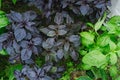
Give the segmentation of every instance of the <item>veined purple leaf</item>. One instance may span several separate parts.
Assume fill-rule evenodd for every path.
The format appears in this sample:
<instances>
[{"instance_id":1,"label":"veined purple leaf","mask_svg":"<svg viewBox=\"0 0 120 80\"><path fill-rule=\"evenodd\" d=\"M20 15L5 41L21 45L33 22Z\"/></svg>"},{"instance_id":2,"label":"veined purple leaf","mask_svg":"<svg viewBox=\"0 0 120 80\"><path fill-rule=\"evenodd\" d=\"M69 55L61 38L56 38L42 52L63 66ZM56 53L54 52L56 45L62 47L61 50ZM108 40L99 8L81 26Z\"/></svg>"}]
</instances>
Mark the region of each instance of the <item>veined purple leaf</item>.
<instances>
[{"instance_id":1,"label":"veined purple leaf","mask_svg":"<svg viewBox=\"0 0 120 80\"><path fill-rule=\"evenodd\" d=\"M40 45L42 41L42 39L38 37L34 38L32 40L35 46L36 45Z\"/></svg>"},{"instance_id":2,"label":"veined purple leaf","mask_svg":"<svg viewBox=\"0 0 120 80\"><path fill-rule=\"evenodd\" d=\"M0 36L0 42L2 42L6 40L7 40L8 36L8 34L6 33L2 34Z\"/></svg>"},{"instance_id":3,"label":"veined purple leaf","mask_svg":"<svg viewBox=\"0 0 120 80\"><path fill-rule=\"evenodd\" d=\"M27 60L31 58L32 52L31 50L27 49L23 49L21 52L21 59L23 60Z\"/></svg>"},{"instance_id":4,"label":"veined purple leaf","mask_svg":"<svg viewBox=\"0 0 120 80\"><path fill-rule=\"evenodd\" d=\"M20 42L20 46L23 48L27 48L28 47L28 43L30 42L26 41L24 41L24 40Z\"/></svg>"},{"instance_id":5,"label":"veined purple leaf","mask_svg":"<svg viewBox=\"0 0 120 80\"><path fill-rule=\"evenodd\" d=\"M14 39L13 43L13 47L16 53L20 53L20 47Z\"/></svg>"},{"instance_id":6,"label":"veined purple leaf","mask_svg":"<svg viewBox=\"0 0 120 80\"><path fill-rule=\"evenodd\" d=\"M26 31L23 29L18 29L16 30L15 30L14 34L16 39L18 42L22 40L26 37Z\"/></svg>"},{"instance_id":7,"label":"veined purple leaf","mask_svg":"<svg viewBox=\"0 0 120 80\"><path fill-rule=\"evenodd\" d=\"M17 22L21 22L22 20L22 15L19 13L12 11L11 12L11 13L7 15L11 21Z\"/></svg>"}]
</instances>

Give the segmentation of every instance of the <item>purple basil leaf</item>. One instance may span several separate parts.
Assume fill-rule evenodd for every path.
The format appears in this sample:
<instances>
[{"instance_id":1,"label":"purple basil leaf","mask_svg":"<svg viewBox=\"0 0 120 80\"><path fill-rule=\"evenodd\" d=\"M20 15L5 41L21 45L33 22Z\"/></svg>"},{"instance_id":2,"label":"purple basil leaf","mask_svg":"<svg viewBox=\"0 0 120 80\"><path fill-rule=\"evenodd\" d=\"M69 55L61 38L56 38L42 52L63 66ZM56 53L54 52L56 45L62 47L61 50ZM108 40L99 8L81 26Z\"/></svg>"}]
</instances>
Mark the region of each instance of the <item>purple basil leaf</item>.
<instances>
[{"instance_id":1,"label":"purple basil leaf","mask_svg":"<svg viewBox=\"0 0 120 80\"><path fill-rule=\"evenodd\" d=\"M51 29L55 30L57 27L54 25L49 25L48 27Z\"/></svg>"},{"instance_id":2,"label":"purple basil leaf","mask_svg":"<svg viewBox=\"0 0 120 80\"><path fill-rule=\"evenodd\" d=\"M59 24L58 29L65 29L66 27L66 25L60 25Z\"/></svg>"},{"instance_id":3,"label":"purple basil leaf","mask_svg":"<svg viewBox=\"0 0 120 80\"><path fill-rule=\"evenodd\" d=\"M80 14L80 12L78 8L76 7L72 7L72 11L76 14Z\"/></svg>"},{"instance_id":4,"label":"purple basil leaf","mask_svg":"<svg viewBox=\"0 0 120 80\"><path fill-rule=\"evenodd\" d=\"M80 40L80 37L77 35L72 35L69 37L69 41L74 43L75 42Z\"/></svg>"},{"instance_id":5,"label":"purple basil leaf","mask_svg":"<svg viewBox=\"0 0 120 80\"><path fill-rule=\"evenodd\" d=\"M21 59L23 60L27 60L31 58L32 52L31 50L27 49L23 49L21 52Z\"/></svg>"},{"instance_id":6,"label":"purple basil leaf","mask_svg":"<svg viewBox=\"0 0 120 80\"><path fill-rule=\"evenodd\" d=\"M47 36L52 37L56 35L56 32L54 31L49 31L47 34Z\"/></svg>"},{"instance_id":7,"label":"purple basil leaf","mask_svg":"<svg viewBox=\"0 0 120 80\"><path fill-rule=\"evenodd\" d=\"M58 30L58 35L62 35L61 36L66 34L68 32L64 30Z\"/></svg>"},{"instance_id":8,"label":"purple basil leaf","mask_svg":"<svg viewBox=\"0 0 120 80\"><path fill-rule=\"evenodd\" d=\"M67 42L64 44L64 50L67 51L69 50L70 44L71 43Z\"/></svg>"},{"instance_id":9,"label":"purple basil leaf","mask_svg":"<svg viewBox=\"0 0 120 80\"><path fill-rule=\"evenodd\" d=\"M27 48L28 47L28 43L30 42L26 41L24 41L24 40L20 42L20 46L23 48Z\"/></svg>"},{"instance_id":10,"label":"purple basil leaf","mask_svg":"<svg viewBox=\"0 0 120 80\"><path fill-rule=\"evenodd\" d=\"M11 12L11 13L7 15L10 20L16 22L21 22L22 20L22 15L19 13L12 11Z\"/></svg>"},{"instance_id":11,"label":"purple basil leaf","mask_svg":"<svg viewBox=\"0 0 120 80\"><path fill-rule=\"evenodd\" d=\"M8 34L6 33L2 34L0 36L0 42L2 42L6 40L7 40L8 36Z\"/></svg>"},{"instance_id":12,"label":"purple basil leaf","mask_svg":"<svg viewBox=\"0 0 120 80\"><path fill-rule=\"evenodd\" d=\"M2 43L0 43L0 52L3 48L2 47Z\"/></svg>"},{"instance_id":13,"label":"purple basil leaf","mask_svg":"<svg viewBox=\"0 0 120 80\"><path fill-rule=\"evenodd\" d=\"M70 55L74 61L77 61L78 59L78 54L73 50L71 53L70 51Z\"/></svg>"},{"instance_id":14,"label":"purple basil leaf","mask_svg":"<svg viewBox=\"0 0 120 80\"><path fill-rule=\"evenodd\" d=\"M74 23L73 19L68 15L66 17L66 23L69 24Z\"/></svg>"},{"instance_id":15,"label":"purple basil leaf","mask_svg":"<svg viewBox=\"0 0 120 80\"><path fill-rule=\"evenodd\" d=\"M45 77L40 80L53 80L51 77L47 76L45 76Z\"/></svg>"},{"instance_id":16,"label":"purple basil leaf","mask_svg":"<svg viewBox=\"0 0 120 80\"><path fill-rule=\"evenodd\" d=\"M32 37L33 36L29 33L28 32L25 38L25 39L30 40Z\"/></svg>"},{"instance_id":17,"label":"purple basil leaf","mask_svg":"<svg viewBox=\"0 0 120 80\"><path fill-rule=\"evenodd\" d=\"M26 61L25 59L25 64L34 64L34 61L31 59L27 59Z\"/></svg>"},{"instance_id":18,"label":"purple basil leaf","mask_svg":"<svg viewBox=\"0 0 120 80\"><path fill-rule=\"evenodd\" d=\"M34 38L32 40L35 46L36 45L40 45L42 41L42 39L38 37Z\"/></svg>"},{"instance_id":19,"label":"purple basil leaf","mask_svg":"<svg viewBox=\"0 0 120 80\"><path fill-rule=\"evenodd\" d=\"M65 68L62 66L57 68L57 72L61 72L65 71Z\"/></svg>"},{"instance_id":20,"label":"purple basil leaf","mask_svg":"<svg viewBox=\"0 0 120 80\"><path fill-rule=\"evenodd\" d=\"M43 48L48 50L49 49L53 47L55 42L54 38L48 38L47 40L42 43L42 46Z\"/></svg>"},{"instance_id":21,"label":"purple basil leaf","mask_svg":"<svg viewBox=\"0 0 120 80\"><path fill-rule=\"evenodd\" d=\"M38 55L38 51L37 47L33 46L32 49L33 53Z\"/></svg>"},{"instance_id":22,"label":"purple basil leaf","mask_svg":"<svg viewBox=\"0 0 120 80\"><path fill-rule=\"evenodd\" d=\"M54 20L55 23L59 25L63 23L63 17L61 13L56 13Z\"/></svg>"},{"instance_id":23,"label":"purple basil leaf","mask_svg":"<svg viewBox=\"0 0 120 80\"><path fill-rule=\"evenodd\" d=\"M13 43L13 47L16 53L20 53L20 47L14 39Z\"/></svg>"},{"instance_id":24,"label":"purple basil leaf","mask_svg":"<svg viewBox=\"0 0 120 80\"><path fill-rule=\"evenodd\" d=\"M82 5L80 8L80 10L82 14L82 15L86 15L90 8L89 5Z\"/></svg>"},{"instance_id":25,"label":"purple basil leaf","mask_svg":"<svg viewBox=\"0 0 120 80\"><path fill-rule=\"evenodd\" d=\"M27 74L26 74L29 79L34 78L32 80L36 77L36 73L31 69L29 70L27 70Z\"/></svg>"},{"instance_id":26,"label":"purple basil leaf","mask_svg":"<svg viewBox=\"0 0 120 80\"><path fill-rule=\"evenodd\" d=\"M34 32L34 30L32 26L34 23L32 22L33 23L29 22L28 22L25 28L31 32Z\"/></svg>"},{"instance_id":27,"label":"purple basil leaf","mask_svg":"<svg viewBox=\"0 0 120 80\"><path fill-rule=\"evenodd\" d=\"M43 28L39 30L41 31L41 32L47 35L47 34L50 30L47 28Z\"/></svg>"},{"instance_id":28,"label":"purple basil leaf","mask_svg":"<svg viewBox=\"0 0 120 80\"><path fill-rule=\"evenodd\" d=\"M26 37L26 31L23 29L18 29L16 30L15 30L14 34L16 39L18 42L22 40Z\"/></svg>"},{"instance_id":29,"label":"purple basil leaf","mask_svg":"<svg viewBox=\"0 0 120 80\"><path fill-rule=\"evenodd\" d=\"M23 16L26 17L27 17L27 21L30 20L34 20L37 16L37 14L33 11L28 11L24 13Z\"/></svg>"},{"instance_id":30,"label":"purple basil leaf","mask_svg":"<svg viewBox=\"0 0 120 80\"><path fill-rule=\"evenodd\" d=\"M64 55L64 53L62 49L60 49L56 52L58 53L56 54L59 59L62 59Z\"/></svg>"},{"instance_id":31,"label":"purple basil leaf","mask_svg":"<svg viewBox=\"0 0 120 80\"><path fill-rule=\"evenodd\" d=\"M6 49L7 53L10 55L16 54L15 53L15 52L13 48L14 47L8 46Z\"/></svg>"}]
</instances>

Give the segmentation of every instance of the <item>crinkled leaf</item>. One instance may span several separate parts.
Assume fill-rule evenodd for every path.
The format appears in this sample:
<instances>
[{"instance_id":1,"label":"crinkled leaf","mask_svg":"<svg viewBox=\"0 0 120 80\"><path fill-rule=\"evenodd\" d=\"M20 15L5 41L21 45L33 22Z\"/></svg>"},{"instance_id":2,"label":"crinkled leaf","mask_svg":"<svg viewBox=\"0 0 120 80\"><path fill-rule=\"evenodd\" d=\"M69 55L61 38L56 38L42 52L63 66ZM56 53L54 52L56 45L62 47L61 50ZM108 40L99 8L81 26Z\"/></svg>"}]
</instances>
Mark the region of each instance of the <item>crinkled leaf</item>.
<instances>
[{"instance_id":1,"label":"crinkled leaf","mask_svg":"<svg viewBox=\"0 0 120 80\"><path fill-rule=\"evenodd\" d=\"M14 34L17 41L19 41L23 40L26 36L26 31L23 29L18 29L16 30L15 30Z\"/></svg>"},{"instance_id":2,"label":"crinkled leaf","mask_svg":"<svg viewBox=\"0 0 120 80\"><path fill-rule=\"evenodd\" d=\"M92 51L91 51L84 56L82 60L83 63L91 66L95 66L99 68L100 67L106 63L106 56L102 54L99 50L94 50ZM99 59L98 57L99 55Z\"/></svg>"},{"instance_id":3,"label":"crinkled leaf","mask_svg":"<svg viewBox=\"0 0 120 80\"><path fill-rule=\"evenodd\" d=\"M21 52L21 59L23 60L27 60L31 58L32 52L31 50L27 49L23 49Z\"/></svg>"}]
</instances>

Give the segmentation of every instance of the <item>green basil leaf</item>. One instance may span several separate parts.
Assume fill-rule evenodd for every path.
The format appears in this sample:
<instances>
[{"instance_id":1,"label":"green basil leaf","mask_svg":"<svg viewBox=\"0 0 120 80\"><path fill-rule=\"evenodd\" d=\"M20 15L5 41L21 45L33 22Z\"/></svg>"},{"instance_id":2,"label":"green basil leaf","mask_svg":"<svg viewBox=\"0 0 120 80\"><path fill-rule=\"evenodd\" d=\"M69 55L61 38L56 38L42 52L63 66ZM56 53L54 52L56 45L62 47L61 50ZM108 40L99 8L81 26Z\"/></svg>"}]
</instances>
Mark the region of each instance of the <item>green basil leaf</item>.
<instances>
[{"instance_id":1,"label":"green basil leaf","mask_svg":"<svg viewBox=\"0 0 120 80\"><path fill-rule=\"evenodd\" d=\"M90 77L86 76L81 76L77 79L75 80L92 80Z\"/></svg>"},{"instance_id":2,"label":"green basil leaf","mask_svg":"<svg viewBox=\"0 0 120 80\"><path fill-rule=\"evenodd\" d=\"M88 46L94 43L94 39L95 37L92 33L88 32L81 32L80 35L81 35L82 43L83 45Z\"/></svg>"},{"instance_id":3,"label":"green basil leaf","mask_svg":"<svg viewBox=\"0 0 120 80\"><path fill-rule=\"evenodd\" d=\"M8 19L5 15L5 12L1 11L0 12L0 28L7 26L9 24L9 20Z\"/></svg>"},{"instance_id":4,"label":"green basil leaf","mask_svg":"<svg viewBox=\"0 0 120 80\"><path fill-rule=\"evenodd\" d=\"M109 43L110 37L107 35L101 35L103 36L99 36L97 40L97 45L103 47L108 45Z\"/></svg>"},{"instance_id":5,"label":"green basil leaf","mask_svg":"<svg viewBox=\"0 0 120 80\"><path fill-rule=\"evenodd\" d=\"M99 30L104 22L104 21L106 18L106 12L101 20L101 17L97 22L94 27L96 32Z\"/></svg>"},{"instance_id":6,"label":"green basil leaf","mask_svg":"<svg viewBox=\"0 0 120 80\"><path fill-rule=\"evenodd\" d=\"M16 4L17 0L12 0L13 4Z\"/></svg>"},{"instance_id":7,"label":"green basil leaf","mask_svg":"<svg viewBox=\"0 0 120 80\"><path fill-rule=\"evenodd\" d=\"M117 47L117 46L113 41L109 40L110 51L111 49L112 51L116 49Z\"/></svg>"},{"instance_id":8,"label":"green basil leaf","mask_svg":"<svg viewBox=\"0 0 120 80\"><path fill-rule=\"evenodd\" d=\"M0 53L2 55L8 55L6 51L5 50L1 50Z\"/></svg>"},{"instance_id":9,"label":"green basil leaf","mask_svg":"<svg viewBox=\"0 0 120 80\"><path fill-rule=\"evenodd\" d=\"M105 64L107 62L106 57L106 56L102 54L99 50L95 50L91 51L83 57L82 62L85 64L92 66L96 66L98 68Z\"/></svg>"},{"instance_id":10,"label":"green basil leaf","mask_svg":"<svg viewBox=\"0 0 120 80\"><path fill-rule=\"evenodd\" d=\"M110 55L110 63L111 65L115 65L117 62L117 56L115 52L111 52L109 53Z\"/></svg>"},{"instance_id":11,"label":"green basil leaf","mask_svg":"<svg viewBox=\"0 0 120 80\"><path fill-rule=\"evenodd\" d=\"M117 74L118 71L116 66L114 65L112 66L111 66L109 70L110 74L111 77L115 77L118 73Z\"/></svg>"}]
</instances>

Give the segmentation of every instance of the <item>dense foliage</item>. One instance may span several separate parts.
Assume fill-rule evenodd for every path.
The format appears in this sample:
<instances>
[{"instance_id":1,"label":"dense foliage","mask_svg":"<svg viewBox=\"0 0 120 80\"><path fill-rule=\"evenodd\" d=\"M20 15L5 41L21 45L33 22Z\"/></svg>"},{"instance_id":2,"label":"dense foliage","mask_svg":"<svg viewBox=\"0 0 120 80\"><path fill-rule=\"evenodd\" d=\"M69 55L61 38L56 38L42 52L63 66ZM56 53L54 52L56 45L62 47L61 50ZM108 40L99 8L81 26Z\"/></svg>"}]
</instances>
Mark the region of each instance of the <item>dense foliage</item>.
<instances>
[{"instance_id":1,"label":"dense foliage","mask_svg":"<svg viewBox=\"0 0 120 80\"><path fill-rule=\"evenodd\" d=\"M10 64L5 66L5 71L2 75L1 80L5 78L2 76L6 73L7 78L4 79L9 78L9 80L15 80L13 79L20 80L77 80L75 79L81 80L85 79L86 80L99 79L108 80L108 74L110 78L116 79L116 77L119 77L119 73L114 71L118 69L117 64L118 58L119 40L119 18L113 18L102 26L106 18L106 13L103 18L100 18L107 9L107 7L111 5L109 0L12 0L15 5L11 5L14 7L18 4L22 5L17 7L19 8L23 6L22 3L23 3L29 6L36 7L34 11L31 8L29 11L21 12L23 11L17 12L13 10L6 11L10 13L6 14L2 11L0 11L0 31L2 31L0 37L0 54L4 55L8 55L9 60ZM98 19L99 19L97 23L94 26L93 23ZM86 25L86 20L91 22ZM93 28L87 27L88 25ZM103 72L105 75L101 75ZM107 26L111 26L110 28ZM80 31L80 36L79 34Z\"/></svg>"},{"instance_id":2,"label":"dense foliage","mask_svg":"<svg viewBox=\"0 0 120 80\"><path fill-rule=\"evenodd\" d=\"M120 73L118 71L120 70L119 66L118 62L119 63L120 56L119 51L120 53L120 47L119 43L120 44L119 40L120 40L119 36L120 32L119 24L120 20L120 17L118 16L113 17L102 26L103 23L105 19L105 15L102 20L100 20L94 25L93 25L89 23L89 24L92 28L91 30L82 32L80 33L82 42L82 46L83 46L80 51L80 54L83 56L82 61L83 65L82 63L82 68L86 70L92 70L92 71L94 74L96 79L101 78L103 80L109 80L109 76L110 78L111 76L112 80L119 80L119 77ZM99 76L97 76L101 74L96 72L100 71L98 70L102 70L104 71L104 75ZM95 70L98 69L97 71Z\"/></svg>"}]
</instances>

